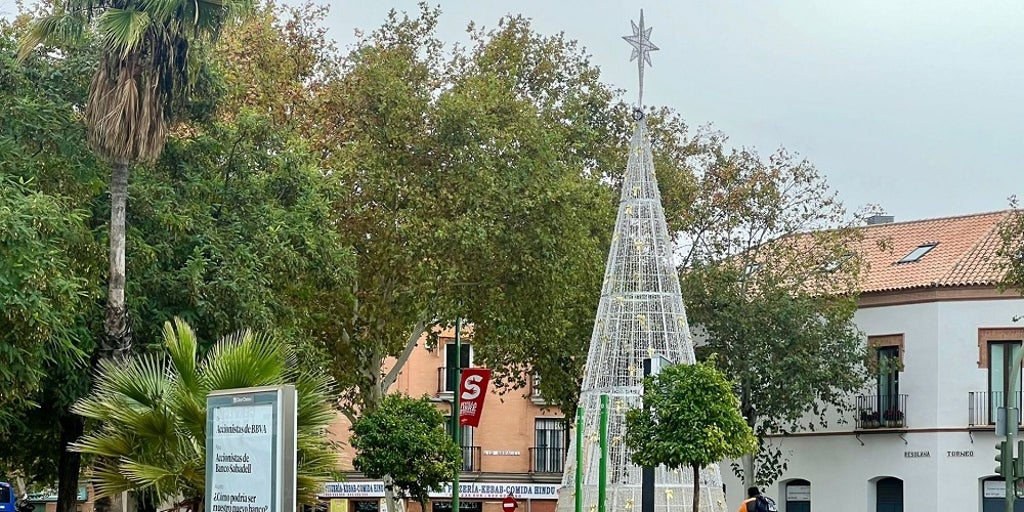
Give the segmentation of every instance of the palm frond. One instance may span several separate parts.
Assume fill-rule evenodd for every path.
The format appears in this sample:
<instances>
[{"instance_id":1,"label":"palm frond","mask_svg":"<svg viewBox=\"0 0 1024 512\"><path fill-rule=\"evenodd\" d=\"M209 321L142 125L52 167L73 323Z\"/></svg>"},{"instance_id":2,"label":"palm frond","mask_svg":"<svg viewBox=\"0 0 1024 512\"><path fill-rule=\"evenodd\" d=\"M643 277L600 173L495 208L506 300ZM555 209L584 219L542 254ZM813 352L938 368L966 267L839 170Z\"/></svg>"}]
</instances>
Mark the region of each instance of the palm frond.
<instances>
[{"instance_id":1,"label":"palm frond","mask_svg":"<svg viewBox=\"0 0 1024 512\"><path fill-rule=\"evenodd\" d=\"M156 492L158 496L161 496L169 490L174 488L173 481L177 479L177 474L173 469L146 464L131 460L123 459L119 465L121 470L126 477L136 483L136 489L143 489L152 487Z\"/></svg>"},{"instance_id":2,"label":"palm frond","mask_svg":"<svg viewBox=\"0 0 1024 512\"><path fill-rule=\"evenodd\" d=\"M180 383L189 390L198 390L199 380L196 373L197 367L196 358L198 351L198 341L194 332L188 324L176 316L173 323L165 322L163 333L164 344L169 354L177 377Z\"/></svg>"},{"instance_id":3,"label":"palm frond","mask_svg":"<svg viewBox=\"0 0 1024 512\"><path fill-rule=\"evenodd\" d=\"M70 445L70 449L73 451L112 458L119 458L131 453L134 449L134 444L127 438L114 432L102 430L101 431L90 433Z\"/></svg>"},{"instance_id":4,"label":"palm frond","mask_svg":"<svg viewBox=\"0 0 1024 512\"><path fill-rule=\"evenodd\" d=\"M132 54L140 51L146 39L147 33L153 24L153 20L147 12L134 9L107 8L97 19L97 30L103 40L105 49L110 54L117 55L120 59L125 60Z\"/></svg>"},{"instance_id":5,"label":"palm frond","mask_svg":"<svg viewBox=\"0 0 1024 512\"><path fill-rule=\"evenodd\" d=\"M97 498L110 497L117 495L123 492L134 490L136 488L136 484L122 474L118 467L106 461L101 460L93 465L93 483Z\"/></svg>"},{"instance_id":6,"label":"palm frond","mask_svg":"<svg viewBox=\"0 0 1024 512\"><path fill-rule=\"evenodd\" d=\"M280 384L284 382L286 350L284 345L274 340L272 336L265 334L256 334L246 330L222 338L213 348L203 363L204 386L210 389L226 389Z\"/></svg>"},{"instance_id":7,"label":"palm frond","mask_svg":"<svg viewBox=\"0 0 1024 512\"><path fill-rule=\"evenodd\" d=\"M64 11L37 18L32 24L29 30L19 43L18 58L23 60L40 44L51 44L59 46L71 45L82 40L87 22L86 16L80 11Z\"/></svg>"},{"instance_id":8,"label":"palm frond","mask_svg":"<svg viewBox=\"0 0 1024 512\"><path fill-rule=\"evenodd\" d=\"M117 395L131 400L146 407L154 407L158 401L163 401L171 388L170 367L165 357L153 354L145 354L138 357L123 361L105 360L101 362L95 386L101 395Z\"/></svg>"}]
</instances>

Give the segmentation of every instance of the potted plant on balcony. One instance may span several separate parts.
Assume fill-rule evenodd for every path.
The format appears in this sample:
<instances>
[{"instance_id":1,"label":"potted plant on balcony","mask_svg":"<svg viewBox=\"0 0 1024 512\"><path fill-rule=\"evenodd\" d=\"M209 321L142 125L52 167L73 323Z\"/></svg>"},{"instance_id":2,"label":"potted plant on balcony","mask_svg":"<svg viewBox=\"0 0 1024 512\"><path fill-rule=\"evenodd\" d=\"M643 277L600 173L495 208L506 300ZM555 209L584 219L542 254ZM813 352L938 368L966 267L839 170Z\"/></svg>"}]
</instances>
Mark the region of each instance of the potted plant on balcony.
<instances>
[{"instance_id":1,"label":"potted plant on balcony","mask_svg":"<svg viewBox=\"0 0 1024 512\"><path fill-rule=\"evenodd\" d=\"M879 413L876 411L862 410L860 418L861 422L861 428L868 429L872 429L880 427L879 418Z\"/></svg>"},{"instance_id":2,"label":"potted plant on balcony","mask_svg":"<svg viewBox=\"0 0 1024 512\"><path fill-rule=\"evenodd\" d=\"M903 426L903 422L904 414L900 409L893 408L885 411L884 418L885 426L890 428L901 427Z\"/></svg>"}]
</instances>

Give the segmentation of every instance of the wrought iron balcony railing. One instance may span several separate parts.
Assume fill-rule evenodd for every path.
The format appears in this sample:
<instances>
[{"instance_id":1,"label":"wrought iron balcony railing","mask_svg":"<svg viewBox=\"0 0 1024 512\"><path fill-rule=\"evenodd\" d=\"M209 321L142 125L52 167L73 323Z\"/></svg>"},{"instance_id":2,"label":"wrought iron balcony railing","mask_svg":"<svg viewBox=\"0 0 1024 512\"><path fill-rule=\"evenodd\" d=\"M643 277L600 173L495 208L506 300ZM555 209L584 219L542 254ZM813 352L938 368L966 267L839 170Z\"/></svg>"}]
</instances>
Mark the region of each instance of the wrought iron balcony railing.
<instances>
[{"instance_id":1,"label":"wrought iron balcony railing","mask_svg":"<svg viewBox=\"0 0 1024 512\"><path fill-rule=\"evenodd\" d=\"M564 463L567 452L567 448L555 447L529 447L530 461L530 472L535 473L560 473L564 471Z\"/></svg>"},{"instance_id":2,"label":"wrought iron balcony railing","mask_svg":"<svg viewBox=\"0 0 1024 512\"><path fill-rule=\"evenodd\" d=\"M437 386L437 393L453 393L458 387L456 368L438 367Z\"/></svg>"},{"instance_id":3,"label":"wrought iron balcony railing","mask_svg":"<svg viewBox=\"0 0 1024 512\"><path fill-rule=\"evenodd\" d=\"M462 454L462 472L481 472L481 446L464 446L461 448Z\"/></svg>"},{"instance_id":4,"label":"wrought iron balcony railing","mask_svg":"<svg viewBox=\"0 0 1024 512\"><path fill-rule=\"evenodd\" d=\"M901 428L906 428L907 394L888 394L886 395L864 395L857 397L856 422L856 429Z\"/></svg>"},{"instance_id":5,"label":"wrought iron balcony railing","mask_svg":"<svg viewBox=\"0 0 1024 512\"><path fill-rule=\"evenodd\" d=\"M983 426L994 425L996 421L996 417L998 408L1003 406L1003 392L999 391L991 392L982 392L969 392L969 426ZM1022 395L1020 391L1014 392L1015 398L1014 403L1010 405L1018 409L1018 425L1021 421L1021 412Z\"/></svg>"}]
</instances>

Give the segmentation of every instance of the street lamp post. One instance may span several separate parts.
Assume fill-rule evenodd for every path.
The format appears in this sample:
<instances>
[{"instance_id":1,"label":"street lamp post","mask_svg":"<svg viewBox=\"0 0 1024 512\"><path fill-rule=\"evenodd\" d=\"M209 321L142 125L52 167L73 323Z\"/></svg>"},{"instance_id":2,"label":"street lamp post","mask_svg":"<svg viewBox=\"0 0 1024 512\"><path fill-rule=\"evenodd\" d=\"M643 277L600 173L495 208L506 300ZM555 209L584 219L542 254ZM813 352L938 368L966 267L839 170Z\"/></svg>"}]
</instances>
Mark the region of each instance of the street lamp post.
<instances>
[{"instance_id":1,"label":"street lamp post","mask_svg":"<svg viewBox=\"0 0 1024 512\"><path fill-rule=\"evenodd\" d=\"M654 512L655 508L655 468L646 466L642 468L641 477L641 512ZM658 374L662 368L671 364L669 360L660 355L655 355L650 358L643 359L643 374L645 378ZM645 402L643 406L646 412L650 413L648 404Z\"/></svg>"}]
</instances>

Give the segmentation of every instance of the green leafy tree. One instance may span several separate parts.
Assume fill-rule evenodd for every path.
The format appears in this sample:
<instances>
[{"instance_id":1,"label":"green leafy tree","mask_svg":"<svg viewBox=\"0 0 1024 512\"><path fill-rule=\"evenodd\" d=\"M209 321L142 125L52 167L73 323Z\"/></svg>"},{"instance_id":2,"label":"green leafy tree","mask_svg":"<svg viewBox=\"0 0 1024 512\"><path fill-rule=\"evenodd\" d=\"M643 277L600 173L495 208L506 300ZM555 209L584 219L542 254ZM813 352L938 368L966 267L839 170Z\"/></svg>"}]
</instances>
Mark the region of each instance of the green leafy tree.
<instances>
[{"instance_id":1,"label":"green leafy tree","mask_svg":"<svg viewBox=\"0 0 1024 512\"><path fill-rule=\"evenodd\" d=\"M557 383L556 372L564 372L564 381L575 383L583 360L577 356L535 358L538 368L525 367L517 354L533 353L530 341L559 339L583 346L577 331L596 303L603 249L611 229L611 190L600 182L606 148L607 134L627 118L609 107L613 94L598 81L596 71L570 42L535 36L524 19L508 18L497 31L476 33L473 49L459 48L446 60L443 45L434 35L438 12L424 6L418 16L392 15L382 28L366 35L343 60L322 44L319 31L302 21L277 25L261 15L242 30L225 33L223 54L239 77L260 77L228 91L228 102L271 112L278 123L304 135L323 170L340 184L332 224L355 253L357 273L333 317L315 332L322 342L320 353L345 391L344 410L351 420L380 403L420 339L461 316L472 322L481 360L502 371L499 384L520 385L526 372L539 368L549 383ZM271 66L266 56L288 55L282 66ZM513 340L517 348L504 352L500 347ZM550 48L561 52L552 60L545 58ZM265 82L283 94L267 94ZM485 357L485 346L496 349Z\"/></svg>"},{"instance_id":2,"label":"green leafy tree","mask_svg":"<svg viewBox=\"0 0 1024 512\"><path fill-rule=\"evenodd\" d=\"M384 479L388 510L398 510L396 497L410 496L420 502L425 510L430 491L451 481L460 469L461 451L446 431L442 415L426 397L415 399L399 394L388 394L376 408L366 412L352 425L350 443L358 452L353 461L354 467L368 477Z\"/></svg>"},{"instance_id":3,"label":"green leafy tree","mask_svg":"<svg viewBox=\"0 0 1024 512\"><path fill-rule=\"evenodd\" d=\"M94 51L70 48L61 55L46 55L18 63L17 42L24 28L0 19L0 205L0 232L5 233L0 255L0 355L4 367L0 377L0 473L47 485L60 480L59 492L73 506L78 486L79 454L67 452L64 447L83 433L81 419L66 410L88 387L87 367L102 320L97 305L102 297L102 267L106 259L94 233L93 212L98 194L103 188L103 168L85 144L85 131L76 108L85 104L89 73L96 63Z\"/></svg>"},{"instance_id":4,"label":"green leafy tree","mask_svg":"<svg viewBox=\"0 0 1024 512\"><path fill-rule=\"evenodd\" d=\"M0 19L0 139L0 233L4 233L0 254L0 343L0 432L9 427L10 414L30 404L49 368L64 361L83 363L92 344L88 330L79 322L99 294L93 279L100 277L92 268L96 251L88 223L91 192L87 177L97 170L93 157L82 147L73 143L83 133L71 110L67 81L52 80L54 74L73 72L82 60L68 57L67 62L40 63L22 68L15 60L15 29Z\"/></svg>"},{"instance_id":5,"label":"green leafy tree","mask_svg":"<svg viewBox=\"0 0 1024 512\"><path fill-rule=\"evenodd\" d=\"M99 427L86 435L73 445L76 450L96 456L92 475L99 496L110 496L127 490L151 493L156 502L174 501L177 507L193 511L202 510L205 488L206 396L213 390L286 384L294 384L298 393L297 496L300 503L315 504L317 494L337 464L337 448L324 438L323 431L334 419L330 381L326 375L301 369L286 343L272 336L246 331L222 338L206 355L200 352L198 338L184 321L177 320L164 326L164 352L138 355L119 361L104 360L100 365L93 391L73 406L74 412L99 422Z\"/></svg>"},{"instance_id":6,"label":"green leafy tree","mask_svg":"<svg viewBox=\"0 0 1024 512\"><path fill-rule=\"evenodd\" d=\"M737 385L741 412L762 443L756 457L745 455L741 475L749 485L771 483L784 470L786 462L780 450L766 442L767 436L827 424L827 412L848 410L850 397L866 383L864 342L852 319L858 302L860 259L851 251L859 235L832 191L812 165L782 150L765 160L750 150L725 150L723 137L714 133L701 135L701 159L691 159L695 183L677 197L689 208L674 208L670 223L679 236L678 243L683 250L682 291L690 321L700 341L699 354L718 354L719 366Z\"/></svg>"},{"instance_id":7,"label":"green leafy tree","mask_svg":"<svg viewBox=\"0 0 1024 512\"><path fill-rule=\"evenodd\" d=\"M1000 226L1000 232L1001 244L997 251L998 260L997 267L1002 273L1000 286L1003 290L1012 289L1024 294L1024 212L1020 209L1017 197L1011 197L1010 202L1011 209ZM1014 319L1019 320L1023 316Z\"/></svg>"},{"instance_id":8,"label":"green leafy tree","mask_svg":"<svg viewBox=\"0 0 1024 512\"><path fill-rule=\"evenodd\" d=\"M711 363L699 363L691 365L674 365L664 368L659 374L644 379L643 408L626 411L626 446L632 451L631 460L639 466L652 467L663 465L670 469L688 467L693 469L693 510L700 510L700 469L726 458L738 457L756 450L757 440L739 411L738 401L732 390L733 384Z\"/></svg>"}]
</instances>

